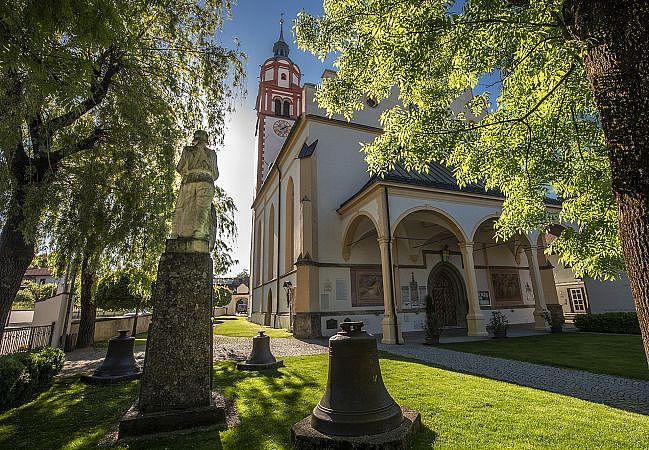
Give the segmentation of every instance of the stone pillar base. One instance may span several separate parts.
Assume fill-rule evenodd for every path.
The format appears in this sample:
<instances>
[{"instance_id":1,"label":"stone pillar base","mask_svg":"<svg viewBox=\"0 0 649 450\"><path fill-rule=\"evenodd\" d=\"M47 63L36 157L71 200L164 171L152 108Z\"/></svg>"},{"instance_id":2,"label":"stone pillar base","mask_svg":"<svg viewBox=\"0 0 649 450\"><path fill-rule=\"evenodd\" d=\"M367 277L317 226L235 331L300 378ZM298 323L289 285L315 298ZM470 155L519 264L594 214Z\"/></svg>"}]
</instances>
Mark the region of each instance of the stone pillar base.
<instances>
[{"instance_id":1,"label":"stone pillar base","mask_svg":"<svg viewBox=\"0 0 649 450\"><path fill-rule=\"evenodd\" d=\"M211 396L210 404L206 406L181 410L171 410L144 414L139 411L137 403L131 407L119 422L118 440L122 440L155 434L163 434L198 427L207 427L224 428L226 423L225 404L223 396L214 390Z\"/></svg>"},{"instance_id":2,"label":"stone pillar base","mask_svg":"<svg viewBox=\"0 0 649 450\"><path fill-rule=\"evenodd\" d=\"M470 314L466 316L467 324L467 335L470 336L485 336L485 337L489 335L486 329L484 316L481 314L476 314L472 315Z\"/></svg>"},{"instance_id":3,"label":"stone pillar base","mask_svg":"<svg viewBox=\"0 0 649 450\"><path fill-rule=\"evenodd\" d=\"M297 338L322 338L320 314L299 312L295 314L293 322L293 335Z\"/></svg>"},{"instance_id":4,"label":"stone pillar base","mask_svg":"<svg viewBox=\"0 0 649 450\"><path fill-rule=\"evenodd\" d=\"M314 429L311 425L311 415L291 427L291 442L294 450L321 450L325 449L338 450L348 449L361 450L374 450L378 449L403 450L411 448L414 442L414 437L421 427L421 420L419 412L401 407L404 419L401 425L397 428L387 432L374 435L358 436L337 436L324 434Z\"/></svg>"},{"instance_id":5,"label":"stone pillar base","mask_svg":"<svg viewBox=\"0 0 649 450\"><path fill-rule=\"evenodd\" d=\"M402 344L404 343L400 325L394 316L385 316L382 320L382 339L381 343L386 344Z\"/></svg>"},{"instance_id":6,"label":"stone pillar base","mask_svg":"<svg viewBox=\"0 0 649 450\"><path fill-rule=\"evenodd\" d=\"M542 310L535 310L533 314L534 318L534 329L537 331L547 331L547 326L545 318L544 311Z\"/></svg>"},{"instance_id":7,"label":"stone pillar base","mask_svg":"<svg viewBox=\"0 0 649 450\"><path fill-rule=\"evenodd\" d=\"M153 299L153 315L148 335L144 365L141 381L138 407L140 414L147 414L208 408L213 402L211 389L213 340L211 317L212 283L213 262L210 253L169 251L178 249L179 243L167 241L167 250L160 259ZM197 246L183 241L183 248L193 248Z\"/></svg>"}]
</instances>

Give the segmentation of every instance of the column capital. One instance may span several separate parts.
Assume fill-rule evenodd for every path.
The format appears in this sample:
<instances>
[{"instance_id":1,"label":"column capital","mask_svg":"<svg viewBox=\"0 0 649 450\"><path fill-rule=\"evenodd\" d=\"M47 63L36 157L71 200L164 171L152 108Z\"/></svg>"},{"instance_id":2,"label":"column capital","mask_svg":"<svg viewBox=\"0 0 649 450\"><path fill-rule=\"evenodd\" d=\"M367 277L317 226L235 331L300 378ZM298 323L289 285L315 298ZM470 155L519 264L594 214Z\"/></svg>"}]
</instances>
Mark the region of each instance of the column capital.
<instances>
[{"instance_id":1,"label":"column capital","mask_svg":"<svg viewBox=\"0 0 649 450\"><path fill-rule=\"evenodd\" d=\"M470 241L466 241L464 242L458 242L458 247L462 250L470 250L472 251L474 246L474 242Z\"/></svg>"},{"instance_id":2,"label":"column capital","mask_svg":"<svg viewBox=\"0 0 649 450\"><path fill-rule=\"evenodd\" d=\"M382 244L387 245L389 242L390 241L388 237L383 236L379 236L377 239L377 241L380 245Z\"/></svg>"}]
</instances>

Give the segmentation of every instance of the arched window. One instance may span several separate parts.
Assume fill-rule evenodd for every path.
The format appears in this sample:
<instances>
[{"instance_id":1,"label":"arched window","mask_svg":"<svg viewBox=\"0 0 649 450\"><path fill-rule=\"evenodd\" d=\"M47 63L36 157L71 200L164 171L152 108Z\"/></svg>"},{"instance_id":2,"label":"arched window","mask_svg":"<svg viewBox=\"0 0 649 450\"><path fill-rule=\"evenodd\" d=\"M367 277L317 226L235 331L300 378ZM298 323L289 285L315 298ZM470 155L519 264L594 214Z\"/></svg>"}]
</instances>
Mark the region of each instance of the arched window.
<instances>
[{"instance_id":1,"label":"arched window","mask_svg":"<svg viewBox=\"0 0 649 450\"><path fill-rule=\"evenodd\" d=\"M274 205L271 205L269 217L268 228L268 236L267 243L268 241L267 254L267 280L270 280L274 278L274 262L275 240L275 232L274 227L275 223L274 212Z\"/></svg>"},{"instance_id":2,"label":"arched window","mask_svg":"<svg viewBox=\"0 0 649 450\"><path fill-rule=\"evenodd\" d=\"M274 102L274 113L277 115L281 115L282 113L282 104L280 99L275 99Z\"/></svg>"},{"instance_id":3,"label":"arched window","mask_svg":"<svg viewBox=\"0 0 649 450\"><path fill-rule=\"evenodd\" d=\"M286 116L290 116L290 102L287 100L285 100L283 106L283 115Z\"/></svg>"},{"instance_id":4,"label":"arched window","mask_svg":"<svg viewBox=\"0 0 649 450\"><path fill-rule=\"evenodd\" d=\"M287 77L285 73L282 73L281 76L281 80L286 80L287 78Z\"/></svg>"},{"instance_id":5,"label":"arched window","mask_svg":"<svg viewBox=\"0 0 649 450\"><path fill-rule=\"evenodd\" d=\"M294 262L294 184L292 178L289 178L287 185L285 206L286 210L285 225L286 229L285 238L285 256L284 273L285 273L293 269Z\"/></svg>"},{"instance_id":6,"label":"arched window","mask_svg":"<svg viewBox=\"0 0 649 450\"><path fill-rule=\"evenodd\" d=\"M260 220L257 224L255 235L255 241L254 280L255 285L261 284L262 280L262 242L262 221Z\"/></svg>"}]
</instances>

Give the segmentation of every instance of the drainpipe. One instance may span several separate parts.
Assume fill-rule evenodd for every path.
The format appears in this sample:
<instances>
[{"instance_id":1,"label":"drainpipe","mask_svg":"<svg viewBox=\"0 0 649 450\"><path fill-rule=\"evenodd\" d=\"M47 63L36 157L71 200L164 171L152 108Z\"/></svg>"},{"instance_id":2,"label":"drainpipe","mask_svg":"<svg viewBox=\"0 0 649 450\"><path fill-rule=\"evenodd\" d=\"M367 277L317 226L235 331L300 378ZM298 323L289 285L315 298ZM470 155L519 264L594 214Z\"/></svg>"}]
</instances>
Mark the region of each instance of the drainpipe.
<instances>
[{"instance_id":1,"label":"drainpipe","mask_svg":"<svg viewBox=\"0 0 649 450\"><path fill-rule=\"evenodd\" d=\"M396 344L400 344L398 330L398 320L395 302L395 295L394 276L393 271L394 269L392 261L392 237L390 221L390 213L388 191L387 186L384 186L384 193L386 208L386 226L388 234L388 256L390 272L390 276L392 291L391 300L390 305L394 319L395 336Z\"/></svg>"},{"instance_id":2,"label":"drainpipe","mask_svg":"<svg viewBox=\"0 0 649 450\"><path fill-rule=\"evenodd\" d=\"M274 324L273 328L277 328L277 316L279 312L279 304L280 282L280 260L281 238L281 222L282 214L281 209L282 201L281 182L282 174L281 170L277 164L276 169L278 172L278 206L277 210L278 214L277 239L277 244L276 261L277 265L276 288L276 312L274 320Z\"/></svg>"}]
</instances>

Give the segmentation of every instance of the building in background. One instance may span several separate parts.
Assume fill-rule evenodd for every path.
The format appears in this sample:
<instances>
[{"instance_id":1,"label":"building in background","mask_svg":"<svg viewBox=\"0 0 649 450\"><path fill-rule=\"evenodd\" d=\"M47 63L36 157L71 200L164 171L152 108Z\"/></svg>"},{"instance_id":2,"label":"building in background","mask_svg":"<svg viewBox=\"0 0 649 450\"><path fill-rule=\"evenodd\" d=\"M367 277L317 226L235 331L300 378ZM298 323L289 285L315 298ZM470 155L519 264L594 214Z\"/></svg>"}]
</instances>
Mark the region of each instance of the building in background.
<instances>
[{"instance_id":1,"label":"building in background","mask_svg":"<svg viewBox=\"0 0 649 450\"><path fill-rule=\"evenodd\" d=\"M450 168L433 162L426 173L412 172L399 163L382 178L369 174L360 143L373 141L382 131L379 116L398 101L396 93L379 103L366 97L366 109L356 112L350 122L339 116L330 117L314 102L315 86L307 83L301 86L299 68L289 59L289 49L281 34L273 47L274 55L262 64L257 102L258 124L257 192L253 203L250 319L258 324L291 329L300 338L335 334L341 320L363 320L369 333L382 334L384 343L402 342L402 333L424 329L426 295L431 295L445 334L486 336L486 325L493 311L503 312L511 324L530 324L540 331L546 329L544 314L547 303L562 304L566 316L587 312L591 305L609 304L614 309L632 303L623 279L613 284L579 279L544 250L564 229L557 224L546 236L535 232L503 242L494 238L494 222L501 214L504 197L498 192L486 192L482 184L459 187ZM451 106L456 111L462 111L472 120L480 120L464 108L472 93L468 91ZM561 207L558 201L547 198L547 208L557 213ZM335 77L332 71L325 71L323 77Z\"/></svg>"}]
</instances>

